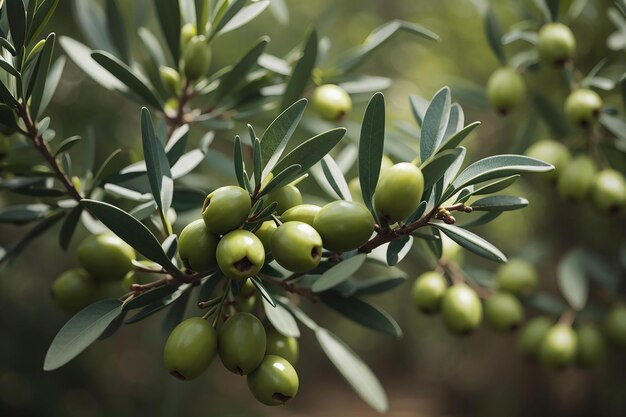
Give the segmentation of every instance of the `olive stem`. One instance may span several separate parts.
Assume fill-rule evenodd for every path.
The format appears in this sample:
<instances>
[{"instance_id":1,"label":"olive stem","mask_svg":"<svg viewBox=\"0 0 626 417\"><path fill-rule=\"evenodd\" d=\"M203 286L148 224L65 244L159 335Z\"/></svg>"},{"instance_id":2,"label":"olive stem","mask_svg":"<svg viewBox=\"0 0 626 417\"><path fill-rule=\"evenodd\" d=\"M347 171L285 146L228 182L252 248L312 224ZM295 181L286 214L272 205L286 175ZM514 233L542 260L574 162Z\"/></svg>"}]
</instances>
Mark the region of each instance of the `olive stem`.
<instances>
[{"instance_id":1,"label":"olive stem","mask_svg":"<svg viewBox=\"0 0 626 417\"><path fill-rule=\"evenodd\" d=\"M558 321L559 324L571 327L574 322L576 318L576 312L572 309L566 309L561 316Z\"/></svg>"},{"instance_id":2,"label":"olive stem","mask_svg":"<svg viewBox=\"0 0 626 417\"><path fill-rule=\"evenodd\" d=\"M218 305L216 306L214 319L212 325L215 329L216 328L218 319L219 319L222 309L227 298L232 284L232 281L229 279L226 284L221 298Z\"/></svg>"},{"instance_id":3,"label":"olive stem","mask_svg":"<svg viewBox=\"0 0 626 417\"><path fill-rule=\"evenodd\" d=\"M448 274L452 280L454 284L466 283L468 285L477 293L480 298L485 300L491 298L493 295L493 290L481 286L464 271L459 266L455 261L444 259L440 260L440 265Z\"/></svg>"},{"instance_id":4,"label":"olive stem","mask_svg":"<svg viewBox=\"0 0 626 417\"><path fill-rule=\"evenodd\" d=\"M185 82L178 104L175 117L170 117L166 116L169 126L166 143L170 140L172 135L176 129L183 125L185 116L185 106L188 102L195 94L194 92L190 92L189 90L191 83L188 78Z\"/></svg>"}]
</instances>

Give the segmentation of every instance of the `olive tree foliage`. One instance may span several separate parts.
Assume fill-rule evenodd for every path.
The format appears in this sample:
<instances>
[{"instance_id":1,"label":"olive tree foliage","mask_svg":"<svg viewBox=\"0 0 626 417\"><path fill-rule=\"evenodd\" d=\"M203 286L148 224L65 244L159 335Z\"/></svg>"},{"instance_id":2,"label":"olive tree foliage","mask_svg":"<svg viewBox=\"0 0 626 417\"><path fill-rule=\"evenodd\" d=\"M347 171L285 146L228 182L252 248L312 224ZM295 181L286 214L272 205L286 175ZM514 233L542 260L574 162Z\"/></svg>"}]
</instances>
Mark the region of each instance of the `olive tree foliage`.
<instances>
[{"instance_id":1,"label":"olive tree foliage","mask_svg":"<svg viewBox=\"0 0 626 417\"><path fill-rule=\"evenodd\" d=\"M262 302L254 312L283 335L298 338L302 327L313 332L325 354L362 399L380 412L388 408L387 396L376 376L350 347L307 315L314 308L328 308L372 330L400 339L403 332L392 317L368 298L394 289L406 282L406 274L396 266L415 245L442 257L442 235L469 251L500 264L508 260L499 249L469 229L493 221L502 212L526 207L527 199L501 193L523 174L553 171L553 165L536 158L512 153L467 162L464 140L480 126L478 121L466 123L462 107L454 102L449 87L443 87L430 99L406 98L416 120L405 139L386 131L385 99L381 91L392 83L385 77L358 72L361 64L401 31L421 42L438 41L436 33L414 23L396 20L376 28L364 42L329 60L326 52L333 42L313 28L283 57L264 52L270 40L266 35L242 49L240 59L212 73L208 66L212 41L231 31L240 30L269 7L279 20L287 17L283 1L207 0L155 0L152 5L161 33L142 27L130 33L117 1L74 1L75 14L89 44L44 30L59 0L4 0L0 10L0 121L9 152L25 145L37 150L42 159L25 168L4 167L12 176L0 179L1 192L21 195L31 202L0 209L0 222L27 225L21 238L1 249L0 260L5 268L38 235L57 232L60 250L67 250L77 226L97 234L108 229L146 259L132 262L135 270L157 276L148 283L132 283L119 298L100 299L80 310L63 327L52 342L44 362L46 371L62 367L94 342L113 335L120 326L143 320L166 308L164 328L169 331L183 321L188 303L207 309L205 317L217 327L236 310L231 301L244 286L241 280L227 278L220 268L196 272L184 263L171 221L173 213L196 212L199 218L208 189L199 189L185 179L212 154L215 131L232 131L232 157L233 183L247 192L251 205L242 229L256 233L265 221L281 222L272 191L314 179L326 201L361 201L375 222L369 239L351 250L323 250L319 264L303 273L282 268L269 253L259 271L248 277ZM116 150L100 165L78 172L71 162L81 148L93 153L93 138L77 136L58 138L46 113L68 58L101 87L135 102L140 115L143 160L118 170L115 163L122 150ZM423 174L423 192L409 214L391 222L377 207L376 192L385 153L398 162L412 163ZM349 94L367 94L371 96L361 120L359 135L347 136L341 120L323 120L305 111L313 90L321 84L339 85ZM624 121L609 109L599 119L616 137L616 148L623 145ZM580 310L582 286L568 276L564 284L566 298ZM495 51L506 60L493 16L487 14L487 33ZM344 173L357 163L360 196L348 184ZM615 86L598 75L601 65L581 82L586 85ZM511 32L505 41L534 41L532 33ZM253 126L247 122L263 114L274 119L268 126ZM379 265L375 277L358 272L370 264ZM142 46L142 61L130 46L136 37ZM293 134L301 126L312 135L303 141ZM555 19L554 2L546 2L547 18ZM192 131L201 132L202 138L196 145L189 139ZM468 284L480 293L479 281L464 277ZM549 104L538 95L537 108ZM596 258L572 256L570 262ZM57 43L64 55L54 58Z\"/></svg>"}]
</instances>

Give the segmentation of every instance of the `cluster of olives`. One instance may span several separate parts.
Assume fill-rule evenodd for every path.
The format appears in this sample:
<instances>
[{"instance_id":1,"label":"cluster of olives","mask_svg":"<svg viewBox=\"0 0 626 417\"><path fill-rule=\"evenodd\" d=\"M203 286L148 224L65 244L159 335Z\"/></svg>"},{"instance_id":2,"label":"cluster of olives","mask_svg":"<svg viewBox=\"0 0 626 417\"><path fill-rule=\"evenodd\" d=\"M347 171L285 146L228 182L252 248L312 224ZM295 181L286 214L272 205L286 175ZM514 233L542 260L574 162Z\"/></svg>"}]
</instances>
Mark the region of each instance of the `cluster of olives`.
<instances>
[{"instance_id":1,"label":"cluster of olives","mask_svg":"<svg viewBox=\"0 0 626 417\"><path fill-rule=\"evenodd\" d=\"M603 213L613 214L623 211L626 206L626 180L623 174L613 169L606 169L598 170L595 163L588 155L580 154L573 157L565 146L553 140L541 140L530 147L526 152L528 156L539 158L555 166L555 170L548 173L542 174L548 181L556 182L558 191L562 198L568 201L578 202L590 198L596 208Z\"/></svg>"},{"instance_id":2,"label":"cluster of olives","mask_svg":"<svg viewBox=\"0 0 626 417\"><path fill-rule=\"evenodd\" d=\"M566 322L559 322L555 323L549 318L542 316L535 317L522 328L519 336L518 345L521 352L528 357L538 359L547 366L554 368L559 368L574 364L581 368L589 368L598 365L605 355L607 340L614 349L623 351L626 347L626 306L616 305L606 314L602 327L590 322L583 322L574 326Z\"/></svg>"},{"instance_id":3,"label":"cluster of olives","mask_svg":"<svg viewBox=\"0 0 626 417\"><path fill-rule=\"evenodd\" d=\"M107 291L111 282L118 291L129 290L134 283L152 280L155 275L148 272L139 272L134 270L133 261L137 258L134 249L116 236L111 234L100 234L90 236L81 242L77 249L77 255L80 268L71 269L63 273L53 282L51 290L53 301L64 311L70 314L76 313L98 298L102 290ZM145 263L146 270L150 268L150 263Z\"/></svg>"},{"instance_id":4,"label":"cluster of olives","mask_svg":"<svg viewBox=\"0 0 626 417\"><path fill-rule=\"evenodd\" d=\"M487 321L491 327L498 331L514 330L520 326L524 319L524 310L519 298L532 293L538 284L538 274L532 265L522 259L513 259L498 269L495 277L496 291L488 296L484 302L484 307L476 291L464 282L454 282L450 285L444 273L437 271L427 272L418 277L412 288L412 296L414 304L419 311L430 315L440 311L444 322L449 331L456 335L470 334L480 325L483 319L483 311Z\"/></svg>"},{"instance_id":5,"label":"cluster of olives","mask_svg":"<svg viewBox=\"0 0 626 417\"><path fill-rule=\"evenodd\" d=\"M181 380L190 380L198 377L207 369L217 352L224 366L230 371L239 375L246 375L249 389L257 400L264 404L273 406L282 404L295 397L299 386L299 380L295 367L300 352L297 339L283 335L274 329L267 330L256 316L246 312L237 312L228 318L217 331L205 319L197 317L186 319L177 326L168 337L164 350L164 361L166 369L175 377Z\"/></svg>"},{"instance_id":6,"label":"cluster of olives","mask_svg":"<svg viewBox=\"0 0 626 417\"><path fill-rule=\"evenodd\" d=\"M507 114L519 105L525 97L526 91L526 85L521 74L513 68L503 67L496 70L488 79L486 89L487 97L493 108L501 114ZM562 23L548 23L541 28L538 33L536 48L541 61L549 66L560 67L573 58L576 48L576 40L570 29ZM581 88L571 93L566 100L564 108L566 115L574 124L586 126L592 123L599 113L603 103L600 97L592 90Z\"/></svg>"}]
</instances>

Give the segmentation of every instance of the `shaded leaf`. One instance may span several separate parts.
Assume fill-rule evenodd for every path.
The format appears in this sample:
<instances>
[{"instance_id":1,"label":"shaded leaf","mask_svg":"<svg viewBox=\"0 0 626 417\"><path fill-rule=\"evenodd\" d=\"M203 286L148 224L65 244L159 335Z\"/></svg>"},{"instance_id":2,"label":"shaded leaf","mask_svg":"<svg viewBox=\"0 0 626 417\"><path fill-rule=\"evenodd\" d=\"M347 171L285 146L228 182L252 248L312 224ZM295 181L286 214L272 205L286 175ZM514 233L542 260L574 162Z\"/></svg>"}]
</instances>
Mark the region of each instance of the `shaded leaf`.
<instances>
[{"instance_id":1,"label":"shaded leaf","mask_svg":"<svg viewBox=\"0 0 626 417\"><path fill-rule=\"evenodd\" d=\"M497 195L487 197L477 200L471 204L472 209L478 211L507 211L520 209L526 207L529 203L527 199L514 196Z\"/></svg>"},{"instance_id":2,"label":"shaded leaf","mask_svg":"<svg viewBox=\"0 0 626 417\"><path fill-rule=\"evenodd\" d=\"M458 244L476 254L490 260L498 262L506 262L507 260L506 256L498 249L490 243L473 233L459 227L442 223L437 223L431 222L430 225L440 230Z\"/></svg>"},{"instance_id":3,"label":"shaded leaf","mask_svg":"<svg viewBox=\"0 0 626 417\"><path fill-rule=\"evenodd\" d=\"M322 292L332 288L340 284L352 275L362 266L366 259L366 254L360 254L342 261L326 271L313 283L312 290L315 292Z\"/></svg>"},{"instance_id":4,"label":"shaded leaf","mask_svg":"<svg viewBox=\"0 0 626 417\"><path fill-rule=\"evenodd\" d=\"M144 107L141 111L141 128L143 149L147 171L148 178L153 196L161 212L166 213L169 209L171 205L173 194L173 181L168 159L162 142L157 138L149 110Z\"/></svg>"},{"instance_id":5,"label":"shaded leaf","mask_svg":"<svg viewBox=\"0 0 626 417\"><path fill-rule=\"evenodd\" d=\"M394 319L387 313L383 310L360 299L353 297L346 298L328 294L321 295L323 302L341 314L361 325L366 327L386 334L396 338L402 338L402 331Z\"/></svg>"},{"instance_id":6,"label":"shaded leaf","mask_svg":"<svg viewBox=\"0 0 626 417\"><path fill-rule=\"evenodd\" d=\"M305 172L312 166L318 162L336 146L345 134L346 128L336 128L320 134L307 140L294 149L277 163L274 170L280 172L292 165L301 165L301 173Z\"/></svg>"},{"instance_id":7,"label":"shaded leaf","mask_svg":"<svg viewBox=\"0 0 626 417\"><path fill-rule=\"evenodd\" d=\"M154 3L161 29L165 37L166 41L174 62L178 62L180 55L180 47L181 15L179 1L177 0L155 0Z\"/></svg>"},{"instance_id":8,"label":"shaded leaf","mask_svg":"<svg viewBox=\"0 0 626 417\"><path fill-rule=\"evenodd\" d=\"M437 92L431 101L426 111L422 125L420 140L420 158L422 162L426 161L437 152L444 138L450 117L451 101L449 87L444 87Z\"/></svg>"},{"instance_id":9,"label":"shaded leaf","mask_svg":"<svg viewBox=\"0 0 626 417\"><path fill-rule=\"evenodd\" d=\"M364 116L362 124L359 142L358 167L359 179L363 200L365 204L376 219L377 217L376 211L373 204L373 196L379 178L384 147L385 131L385 105L383 93L376 93L370 100L367 106Z\"/></svg>"},{"instance_id":10,"label":"shaded leaf","mask_svg":"<svg viewBox=\"0 0 626 417\"><path fill-rule=\"evenodd\" d=\"M317 32L312 30L307 39L300 58L294 66L290 76L284 93L281 100L281 109L285 109L301 97L306 88L311 81L312 73L316 62L318 41Z\"/></svg>"},{"instance_id":11,"label":"shaded leaf","mask_svg":"<svg viewBox=\"0 0 626 417\"><path fill-rule=\"evenodd\" d=\"M278 304L274 307L263 297L263 304L265 313L272 326L280 333L289 337L300 337L300 332L297 323L291 313L284 307L280 304Z\"/></svg>"}]
</instances>

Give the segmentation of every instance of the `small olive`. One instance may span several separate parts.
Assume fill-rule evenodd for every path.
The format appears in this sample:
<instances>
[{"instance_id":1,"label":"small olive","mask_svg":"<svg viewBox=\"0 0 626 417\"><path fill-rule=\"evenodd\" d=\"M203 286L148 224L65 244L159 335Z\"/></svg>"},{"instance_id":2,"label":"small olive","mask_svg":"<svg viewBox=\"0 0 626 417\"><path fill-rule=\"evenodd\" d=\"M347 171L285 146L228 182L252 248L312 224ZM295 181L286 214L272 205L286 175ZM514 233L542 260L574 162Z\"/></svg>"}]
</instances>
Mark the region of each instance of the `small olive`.
<instances>
[{"instance_id":1,"label":"small olive","mask_svg":"<svg viewBox=\"0 0 626 417\"><path fill-rule=\"evenodd\" d=\"M219 355L225 367L232 372L242 375L246 375L255 370L261 363L265 354L266 342L266 334L263 326L259 319L250 313L242 312L238 312L227 319L219 331L218 344Z\"/></svg>"},{"instance_id":2,"label":"small olive","mask_svg":"<svg viewBox=\"0 0 626 417\"><path fill-rule=\"evenodd\" d=\"M261 242L256 235L248 231L239 229L231 232L222 237L217 246L216 252L217 262L220 269L226 277L233 279L244 279L254 276L263 266L265 259L265 250Z\"/></svg>"},{"instance_id":3,"label":"small olive","mask_svg":"<svg viewBox=\"0 0 626 417\"><path fill-rule=\"evenodd\" d=\"M178 379L185 380L193 379L201 375L208 367L212 361L216 351L217 339L215 331L211 325L205 320L198 317L186 319L176 326L169 336L165 345L164 352L164 358L165 366L169 373Z\"/></svg>"},{"instance_id":4,"label":"small olive","mask_svg":"<svg viewBox=\"0 0 626 417\"><path fill-rule=\"evenodd\" d=\"M275 329L269 329L267 332L266 355L274 355L279 356L287 360L294 366L296 365L299 355L299 347L298 340L294 337L283 335Z\"/></svg>"},{"instance_id":5,"label":"small olive","mask_svg":"<svg viewBox=\"0 0 626 417\"><path fill-rule=\"evenodd\" d=\"M297 393L299 385L299 381L297 373L292 365L285 359L281 357L273 355L268 355L263 360L259 367L247 377L248 386L251 392L258 401L266 405L273 406L282 405L293 398Z\"/></svg>"},{"instance_id":6,"label":"small olive","mask_svg":"<svg viewBox=\"0 0 626 417\"><path fill-rule=\"evenodd\" d=\"M122 280L126 274L134 268L132 262L136 257L134 249L122 240L116 236L111 234L101 234L90 236L81 242L77 249L77 254L78 260L82 267L94 278L99 281L109 281Z\"/></svg>"},{"instance_id":7,"label":"small olive","mask_svg":"<svg viewBox=\"0 0 626 417\"><path fill-rule=\"evenodd\" d=\"M526 356L535 358L538 357L542 342L545 336L553 325L552 321L546 317L540 316L532 319L526 324L522 328L520 331L517 345L520 351Z\"/></svg>"},{"instance_id":8,"label":"small olive","mask_svg":"<svg viewBox=\"0 0 626 417\"><path fill-rule=\"evenodd\" d=\"M93 280L84 269L76 268L64 272L53 282L51 290L52 298L59 308L69 314L74 314L96 300L97 294L97 288Z\"/></svg>"},{"instance_id":9,"label":"small olive","mask_svg":"<svg viewBox=\"0 0 626 417\"><path fill-rule=\"evenodd\" d=\"M507 292L500 291L495 293L487 299L484 306L485 310L485 316L490 325L497 331L513 330L518 328L524 317L524 312L523 307L519 300L513 295Z\"/></svg>"},{"instance_id":10,"label":"small olive","mask_svg":"<svg viewBox=\"0 0 626 417\"><path fill-rule=\"evenodd\" d=\"M298 221L306 223L312 226L316 215L318 214L322 207L316 205L310 204L301 204L290 208L282 213L281 218L282 222Z\"/></svg>"},{"instance_id":11,"label":"small olive","mask_svg":"<svg viewBox=\"0 0 626 417\"><path fill-rule=\"evenodd\" d=\"M577 336L575 331L569 325L561 324L556 324L549 329L542 341L539 352L542 363L549 367L558 368L566 366L574 360L577 352Z\"/></svg>"},{"instance_id":12,"label":"small olive","mask_svg":"<svg viewBox=\"0 0 626 417\"><path fill-rule=\"evenodd\" d=\"M395 165L383 171L377 184L374 196L376 210L379 216L385 219L390 225L403 220L416 210L421 200L424 189L424 178L420 169L411 163L403 162Z\"/></svg>"},{"instance_id":13,"label":"small olive","mask_svg":"<svg viewBox=\"0 0 626 417\"><path fill-rule=\"evenodd\" d=\"M519 296L524 296L533 292L536 288L538 284L538 274L535 268L531 263L519 258L513 258L506 263L501 265L496 272L495 280L499 289L512 293Z\"/></svg>"},{"instance_id":14,"label":"small olive","mask_svg":"<svg viewBox=\"0 0 626 417\"><path fill-rule=\"evenodd\" d=\"M326 84L315 88L312 99L313 106L322 118L332 121L339 121L344 118L347 113L349 113L352 108L352 102L348 93L342 88L333 84Z\"/></svg>"},{"instance_id":15,"label":"small olive","mask_svg":"<svg viewBox=\"0 0 626 417\"><path fill-rule=\"evenodd\" d=\"M251 209L251 198L247 191L242 188L235 186L225 186L217 189L208 195L205 200L202 209L202 214L207 230L212 233L221 235L241 227L248 217Z\"/></svg>"},{"instance_id":16,"label":"small olive","mask_svg":"<svg viewBox=\"0 0 626 417\"><path fill-rule=\"evenodd\" d=\"M414 283L412 289L412 296L415 307L419 310L425 313L433 313L439 310L442 299L448 287L448 283L442 273L432 271L420 275Z\"/></svg>"},{"instance_id":17,"label":"small olive","mask_svg":"<svg viewBox=\"0 0 626 417\"><path fill-rule=\"evenodd\" d=\"M367 242L374 230L375 223L372 215L363 205L355 202L339 200L325 205L316 216L313 225L321 237L324 247L333 251L347 251L355 249Z\"/></svg>"},{"instance_id":18,"label":"small olive","mask_svg":"<svg viewBox=\"0 0 626 417\"><path fill-rule=\"evenodd\" d=\"M452 286L447 289L442 299L441 308L442 316L447 327L452 333L461 335L472 333L480 324L482 320L482 305L478 296L474 290L465 284L460 283Z\"/></svg>"}]
</instances>

